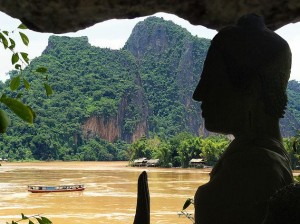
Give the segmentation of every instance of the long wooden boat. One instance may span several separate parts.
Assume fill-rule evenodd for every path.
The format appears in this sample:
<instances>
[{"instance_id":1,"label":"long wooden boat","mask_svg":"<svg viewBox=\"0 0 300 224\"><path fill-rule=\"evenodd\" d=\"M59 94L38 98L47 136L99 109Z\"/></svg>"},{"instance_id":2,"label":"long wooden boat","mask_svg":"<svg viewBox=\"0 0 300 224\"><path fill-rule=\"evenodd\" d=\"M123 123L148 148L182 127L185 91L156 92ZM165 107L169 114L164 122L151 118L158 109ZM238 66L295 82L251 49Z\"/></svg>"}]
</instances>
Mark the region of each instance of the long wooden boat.
<instances>
[{"instance_id":1,"label":"long wooden boat","mask_svg":"<svg viewBox=\"0 0 300 224\"><path fill-rule=\"evenodd\" d=\"M78 185L67 185L51 186L33 185L28 185L28 191L34 193L39 193L56 192L65 192L78 191L82 191L85 189L84 185L80 184Z\"/></svg>"}]
</instances>

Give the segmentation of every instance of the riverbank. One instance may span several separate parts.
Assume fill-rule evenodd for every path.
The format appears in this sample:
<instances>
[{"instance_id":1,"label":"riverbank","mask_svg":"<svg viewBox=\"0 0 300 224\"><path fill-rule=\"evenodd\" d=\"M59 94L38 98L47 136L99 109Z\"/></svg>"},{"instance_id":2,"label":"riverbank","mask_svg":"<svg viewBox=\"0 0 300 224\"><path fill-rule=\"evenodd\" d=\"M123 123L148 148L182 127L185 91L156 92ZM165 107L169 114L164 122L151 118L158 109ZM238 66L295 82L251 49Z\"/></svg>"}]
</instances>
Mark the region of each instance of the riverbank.
<instances>
[{"instance_id":1,"label":"riverbank","mask_svg":"<svg viewBox=\"0 0 300 224\"><path fill-rule=\"evenodd\" d=\"M23 161L17 162L5 162L0 164L2 165L1 169L8 167L17 169L19 167L34 169L48 169L49 166L53 169L63 169L80 170L84 169L85 170L122 170L125 168L129 170L143 172L141 171L162 172L176 172L183 173L181 172L187 173L192 172L192 173L196 172L203 173L210 173L213 168L205 168L201 169L195 168L182 168L178 167L174 168L150 167L135 167L129 166L129 161L69 161L29 161L31 162ZM293 175L296 176L300 175L300 170L293 170ZM63 168L60 164L64 164Z\"/></svg>"},{"instance_id":2,"label":"riverbank","mask_svg":"<svg viewBox=\"0 0 300 224\"><path fill-rule=\"evenodd\" d=\"M69 170L111 170L120 171L125 169L129 171L138 172L136 171L143 172L141 171L156 172L163 172L186 173L210 173L211 168L200 169L192 168L172 168L150 167L135 167L129 166L129 161L79 161L81 162L75 161L67 161L69 162L61 161L52 161L48 162L40 161L36 161L32 162L7 162L2 164L2 169L8 168L13 170L21 167L25 169L37 169L46 170L50 168L54 170L62 170L60 169Z\"/></svg>"}]
</instances>

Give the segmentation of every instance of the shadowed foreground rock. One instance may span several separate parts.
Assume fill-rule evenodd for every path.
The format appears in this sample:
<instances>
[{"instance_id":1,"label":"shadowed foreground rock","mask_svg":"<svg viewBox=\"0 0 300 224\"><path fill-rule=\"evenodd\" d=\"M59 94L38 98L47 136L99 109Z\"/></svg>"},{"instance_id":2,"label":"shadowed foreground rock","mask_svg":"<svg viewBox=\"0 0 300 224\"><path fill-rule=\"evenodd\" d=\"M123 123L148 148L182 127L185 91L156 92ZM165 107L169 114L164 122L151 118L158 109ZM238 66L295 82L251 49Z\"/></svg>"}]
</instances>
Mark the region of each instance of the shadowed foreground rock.
<instances>
[{"instance_id":1,"label":"shadowed foreground rock","mask_svg":"<svg viewBox=\"0 0 300 224\"><path fill-rule=\"evenodd\" d=\"M191 0L187 1L177 0L167 0L163 1L157 0L150 0L144 1L138 0L134 1L130 0L42 0L2 0L0 3L0 11L4 12L15 18L19 18L24 23L31 29L41 32L63 33L72 31L76 31L106 20L112 19L133 18L151 15L157 12L163 12L175 14L183 18L196 25L201 25L218 30L225 26L235 23L236 19L245 14L250 13L256 13L265 17L267 26L273 30L290 23L296 22L300 20L300 5L299 0L262 0L258 1L240 0L222 1L224 0Z\"/></svg>"},{"instance_id":2,"label":"shadowed foreground rock","mask_svg":"<svg viewBox=\"0 0 300 224\"><path fill-rule=\"evenodd\" d=\"M147 174L144 170L140 175L138 179L138 185L137 202L136 213L135 217L134 222L133 224L150 224L150 201L148 185Z\"/></svg>"}]
</instances>

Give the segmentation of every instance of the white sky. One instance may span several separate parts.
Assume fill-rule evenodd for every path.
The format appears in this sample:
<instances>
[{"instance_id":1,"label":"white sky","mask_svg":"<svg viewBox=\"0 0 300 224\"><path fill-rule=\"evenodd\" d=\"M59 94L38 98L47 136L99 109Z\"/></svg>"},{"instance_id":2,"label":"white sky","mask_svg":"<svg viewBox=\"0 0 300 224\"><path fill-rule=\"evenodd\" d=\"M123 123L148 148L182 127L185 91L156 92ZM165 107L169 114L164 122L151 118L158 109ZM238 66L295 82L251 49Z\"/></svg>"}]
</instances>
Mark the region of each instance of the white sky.
<instances>
[{"instance_id":1,"label":"white sky","mask_svg":"<svg viewBox=\"0 0 300 224\"><path fill-rule=\"evenodd\" d=\"M113 49L121 49L130 35L132 30L136 23L145 19L145 17L129 20L128 19L118 20L114 19L99 23L93 26L75 33L71 33L61 34L64 36L88 36L89 41L92 45L100 47L105 47ZM276 31L280 35L289 43L293 56L293 61L291 74L291 78L300 81L300 63L296 63L300 61L300 22L295 24L290 24ZM28 30L24 30L24 32L29 38L30 42L28 47L24 47L20 39L17 35L13 38L20 41L16 41L16 46L20 46L23 48L17 48L18 51L23 51L29 54L29 58L33 58L41 55L42 51L46 48L48 41L48 37L53 34L47 33L39 33ZM201 37L212 39L217 32L206 28L202 26L196 26L192 25L187 21L171 14L161 13L156 13L154 16L162 17L166 20L171 20L175 23L185 28L194 35ZM4 50L1 45L0 64L0 80L4 80L7 78L6 73L14 68L11 64L11 52ZM17 28L21 22L1 12L0 13L0 30L6 30L11 31Z\"/></svg>"}]
</instances>

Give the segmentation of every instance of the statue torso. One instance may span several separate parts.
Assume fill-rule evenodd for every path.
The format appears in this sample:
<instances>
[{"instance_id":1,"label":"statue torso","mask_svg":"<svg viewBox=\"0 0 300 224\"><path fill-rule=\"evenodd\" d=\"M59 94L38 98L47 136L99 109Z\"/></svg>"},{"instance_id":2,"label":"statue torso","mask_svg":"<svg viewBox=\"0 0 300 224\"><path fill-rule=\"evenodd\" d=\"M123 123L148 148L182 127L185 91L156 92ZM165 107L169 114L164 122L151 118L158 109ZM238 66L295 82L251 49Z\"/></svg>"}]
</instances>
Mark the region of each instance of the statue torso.
<instances>
[{"instance_id":1,"label":"statue torso","mask_svg":"<svg viewBox=\"0 0 300 224\"><path fill-rule=\"evenodd\" d=\"M266 210L267 199L279 189L293 181L292 172L289 165L289 159L287 154L284 149L283 145L278 141L274 139L239 139L233 141L229 146L219 161L213 169L211 173L211 177L209 182L199 188L195 196L195 212L196 224L213 224L217 223L228 224L240 223L247 224L258 224L262 220ZM216 210L222 212L214 213Z\"/></svg>"}]
</instances>

